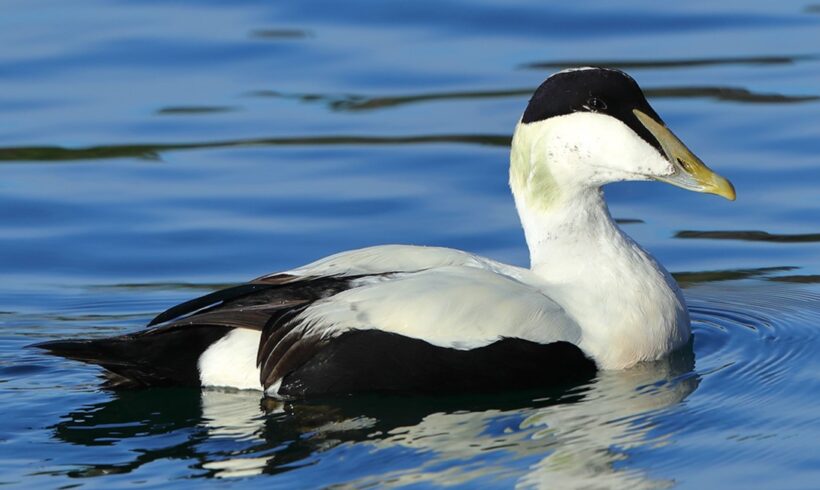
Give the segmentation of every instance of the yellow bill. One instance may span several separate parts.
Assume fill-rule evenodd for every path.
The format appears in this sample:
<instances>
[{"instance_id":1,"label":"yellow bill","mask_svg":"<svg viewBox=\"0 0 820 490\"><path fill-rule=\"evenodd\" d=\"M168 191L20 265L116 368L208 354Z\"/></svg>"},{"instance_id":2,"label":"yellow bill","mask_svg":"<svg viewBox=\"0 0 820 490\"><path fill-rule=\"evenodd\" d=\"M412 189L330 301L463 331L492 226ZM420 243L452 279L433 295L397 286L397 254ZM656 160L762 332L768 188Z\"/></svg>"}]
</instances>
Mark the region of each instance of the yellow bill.
<instances>
[{"instance_id":1,"label":"yellow bill","mask_svg":"<svg viewBox=\"0 0 820 490\"><path fill-rule=\"evenodd\" d=\"M659 142L667 158L673 165L674 173L668 176L654 177L657 179L685 189L718 195L733 201L736 197L736 192L731 182L711 170L680 141L666 126L639 110L634 108L633 112L639 120Z\"/></svg>"}]
</instances>

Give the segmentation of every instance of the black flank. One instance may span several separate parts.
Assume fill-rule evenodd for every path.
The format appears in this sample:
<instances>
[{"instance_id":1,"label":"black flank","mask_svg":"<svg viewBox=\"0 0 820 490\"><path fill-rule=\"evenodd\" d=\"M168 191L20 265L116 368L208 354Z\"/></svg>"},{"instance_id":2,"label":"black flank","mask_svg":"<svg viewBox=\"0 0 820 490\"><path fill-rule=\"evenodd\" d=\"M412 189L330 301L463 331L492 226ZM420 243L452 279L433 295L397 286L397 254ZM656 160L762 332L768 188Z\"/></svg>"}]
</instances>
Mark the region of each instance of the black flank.
<instances>
[{"instance_id":1,"label":"black flank","mask_svg":"<svg viewBox=\"0 0 820 490\"><path fill-rule=\"evenodd\" d=\"M298 397L365 392L449 393L464 392L487 392L514 389L566 386L581 383L592 378L596 372L596 366L577 346L566 342L557 342L545 345L519 339L507 338L481 348L465 350L438 347L421 340L377 330L363 330L345 333L316 350L302 366L286 375L279 390L280 395Z\"/></svg>"}]
</instances>

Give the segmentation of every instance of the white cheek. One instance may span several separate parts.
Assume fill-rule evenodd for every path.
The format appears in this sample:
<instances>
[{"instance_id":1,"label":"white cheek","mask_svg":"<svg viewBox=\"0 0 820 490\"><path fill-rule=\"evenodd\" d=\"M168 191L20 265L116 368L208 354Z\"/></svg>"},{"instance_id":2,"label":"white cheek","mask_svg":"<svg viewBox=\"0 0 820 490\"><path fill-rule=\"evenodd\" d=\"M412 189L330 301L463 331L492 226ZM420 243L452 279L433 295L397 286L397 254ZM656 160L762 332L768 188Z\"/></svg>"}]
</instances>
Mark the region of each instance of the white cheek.
<instances>
[{"instance_id":1,"label":"white cheek","mask_svg":"<svg viewBox=\"0 0 820 490\"><path fill-rule=\"evenodd\" d=\"M589 172L583 172L591 182L602 183L624 180L643 180L651 176L670 175L673 171L673 166L659 152L620 120L601 114L581 112L555 118L555 136L561 137L554 139L553 153L563 152L567 164L573 166L573 171L579 172L584 168Z\"/></svg>"}]
</instances>

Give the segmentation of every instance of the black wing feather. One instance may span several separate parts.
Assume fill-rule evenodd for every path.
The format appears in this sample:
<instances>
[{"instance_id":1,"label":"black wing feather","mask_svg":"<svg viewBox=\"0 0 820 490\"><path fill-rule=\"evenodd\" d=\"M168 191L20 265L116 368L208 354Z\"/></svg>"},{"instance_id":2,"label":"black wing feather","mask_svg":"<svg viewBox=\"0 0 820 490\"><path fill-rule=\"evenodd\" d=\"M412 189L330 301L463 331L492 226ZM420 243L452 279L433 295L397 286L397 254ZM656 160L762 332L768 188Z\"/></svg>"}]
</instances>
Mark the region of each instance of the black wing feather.
<instances>
[{"instance_id":1,"label":"black wing feather","mask_svg":"<svg viewBox=\"0 0 820 490\"><path fill-rule=\"evenodd\" d=\"M216 291L193 299L182 303L170 308L158 315L148 323L148 327L156 325L194 313L208 307L212 307L245 297L255 292L272 288L272 285L258 284L248 283Z\"/></svg>"},{"instance_id":2,"label":"black wing feather","mask_svg":"<svg viewBox=\"0 0 820 490\"><path fill-rule=\"evenodd\" d=\"M351 281L363 276L333 277L303 277L280 275L223 289L185 302L170 308L153 319L147 326L152 326L172 322L182 325L208 324L213 321L222 325L262 330L270 318L265 312L273 313L309 303L338 293L349 288ZM256 316L242 321L242 316Z\"/></svg>"},{"instance_id":3,"label":"black wing feather","mask_svg":"<svg viewBox=\"0 0 820 490\"><path fill-rule=\"evenodd\" d=\"M299 323L291 321L309 305L305 305L300 307L295 307L277 316L272 316L263 328L257 355L256 365L261 366L266 363L275 347L282 341L285 336L295 328ZM265 378L264 372L261 378ZM262 368L263 372L267 369Z\"/></svg>"}]
</instances>

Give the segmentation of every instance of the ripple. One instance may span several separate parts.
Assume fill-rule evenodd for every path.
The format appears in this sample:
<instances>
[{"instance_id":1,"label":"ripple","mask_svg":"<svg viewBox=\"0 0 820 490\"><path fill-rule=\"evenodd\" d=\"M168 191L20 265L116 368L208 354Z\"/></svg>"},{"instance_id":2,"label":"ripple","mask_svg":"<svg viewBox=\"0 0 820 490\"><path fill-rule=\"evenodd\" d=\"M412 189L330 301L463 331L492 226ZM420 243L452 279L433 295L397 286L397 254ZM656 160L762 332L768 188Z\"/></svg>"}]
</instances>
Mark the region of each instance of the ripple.
<instances>
[{"instance_id":1,"label":"ripple","mask_svg":"<svg viewBox=\"0 0 820 490\"><path fill-rule=\"evenodd\" d=\"M128 158L138 158L156 160L161 152L186 150L267 146L284 146L395 145L430 144L449 143L509 147L511 136L484 134L440 134L435 135L383 136L365 136L337 135L321 136L256 138L203 142L171 143L153 143L118 145L108 145L72 148L58 146L0 147L0 162L44 162Z\"/></svg>"},{"instance_id":2,"label":"ripple","mask_svg":"<svg viewBox=\"0 0 820 490\"><path fill-rule=\"evenodd\" d=\"M774 267L751 268L741 269L732 269L697 271L676 272L672 274L681 287L687 288L697 284L763 277L767 279L776 280L776 278L769 278L768 276L775 273L795 270L799 267L789 266L778 266Z\"/></svg>"},{"instance_id":3,"label":"ripple","mask_svg":"<svg viewBox=\"0 0 820 490\"><path fill-rule=\"evenodd\" d=\"M687 291L695 336L699 371L732 365L729 369L720 370L721 385L727 388L723 396L733 397L733 403L757 404L773 395L778 389L780 379L811 359L820 342L820 294L791 285L773 286L756 284L743 286L731 285L722 287L712 286L697 287Z\"/></svg>"},{"instance_id":4,"label":"ripple","mask_svg":"<svg viewBox=\"0 0 820 490\"><path fill-rule=\"evenodd\" d=\"M308 31L299 29L294 29L281 28L277 29L257 29L250 32L248 36L254 39L271 40L294 40L312 37L312 33Z\"/></svg>"},{"instance_id":5,"label":"ripple","mask_svg":"<svg viewBox=\"0 0 820 490\"><path fill-rule=\"evenodd\" d=\"M215 114L236 111L237 107L225 106L170 106L168 107L164 107L156 111L157 115L196 115Z\"/></svg>"},{"instance_id":6,"label":"ripple","mask_svg":"<svg viewBox=\"0 0 820 490\"><path fill-rule=\"evenodd\" d=\"M525 69L560 69L572 67L603 66L627 70L669 68L686 68L708 66L741 65L787 65L802 61L817 60L817 55L802 55L786 56L750 56L670 59L652 59L648 60L634 59L629 60L621 59L596 59L529 62L519 66Z\"/></svg>"},{"instance_id":7,"label":"ripple","mask_svg":"<svg viewBox=\"0 0 820 490\"><path fill-rule=\"evenodd\" d=\"M652 98L708 98L725 101L748 103L781 103L779 104L809 102L820 100L820 96L814 95L790 95L778 93L766 93L756 92L740 87L716 86L683 86L679 87L667 87L645 90L647 97Z\"/></svg>"},{"instance_id":8,"label":"ripple","mask_svg":"<svg viewBox=\"0 0 820 490\"><path fill-rule=\"evenodd\" d=\"M787 275L785 276L780 276L768 278L768 280L777 282L798 283L813 284L820 283L820 275Z\"/></svg>"},{"instance_id":9,"label":"ripple","mask_svg":"<svg viewBox=\"0 0 820 490\"><path fill-rule=\"evenodd\" d=\"M755 230L751 231L740 230L738 231L706 231L684 230L676 233L674 238L691 239L732 240L747 241L785 243L807 243L820 242L820 233L792 234L773 234L768 232Z\"/></svg>"},{"instance_id":10,"label":"ripple","mask_svg":"<svg viewBox=\"0 0 820 490\"><path fill-rule=\"evenodd\" d=\"M26 376L43 372L49 369L48 367L44 365L31 363L32 364L21 364L10 366L0 366L0 378L8 378L22 376Z\"/></svg>"}]
</instances>

